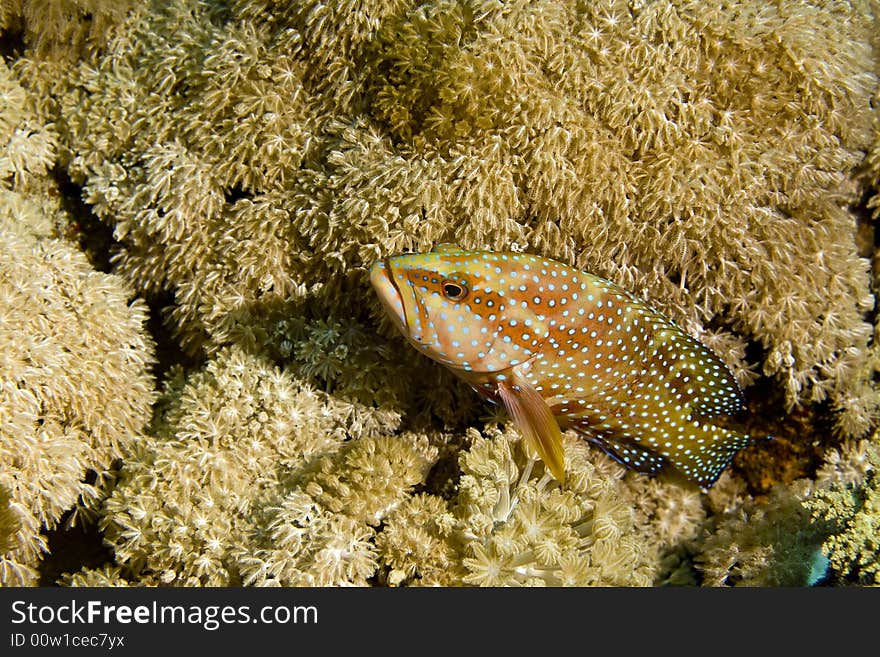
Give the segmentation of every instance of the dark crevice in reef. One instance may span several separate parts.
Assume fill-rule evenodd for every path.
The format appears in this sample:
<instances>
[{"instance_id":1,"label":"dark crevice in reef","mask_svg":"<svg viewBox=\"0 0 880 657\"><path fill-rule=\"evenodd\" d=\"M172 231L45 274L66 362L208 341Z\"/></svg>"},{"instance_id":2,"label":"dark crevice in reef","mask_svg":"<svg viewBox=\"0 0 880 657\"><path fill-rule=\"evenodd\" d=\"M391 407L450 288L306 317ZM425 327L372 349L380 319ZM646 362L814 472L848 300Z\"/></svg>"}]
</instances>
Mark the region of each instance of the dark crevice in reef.
<instances>
[{"instance_id":1,"label":"dark crevice in reef","mask_svg":"<svg viewBox=\"0 0 880 657\"><path fill-rule=\"evenodd\" d=\"M72 221L68 228L67 237L76 241L89 260L91 265L100 272L109 273L112 267L111 258L119 247L113 236L113 229L101 221L92 211L89 205L82 200L82 188L71 180L62 168L56 167L52 173L61 193L60 199L63 209L71 215Z\"/></svg>"},{"instance_id":2,"label":"dark crevice in reef","mask_svg":"<svg viewBox=\"0 0 880 657\"><path fill-rule=\"evenodd\" d=\"M239 200L246 199L252 199L254 194L240 187L236 186L227 189L224 191L225 199L228 204L232 204Z\"/></svg>"},{"instance_id":3,"label":"dark crevice in reef","mask_svg":"<svg viewBox=\"0 0 880 657\"><path fill-rule=\"evenodd\" d=\"M46 531L49 553L39 565L39 586L55 586L62 574L78 572L84 568L98 568L113 561L113 553L103 542L103 536L96 525L92 524L84 526L65 527L67 516L63 516L57 529Z\"/></svg>"},{"instance_id":4,"label":"dark crevice in reef","mask_svg":"<svg viewBox=\"0 0 880 657\"><path fill-rule=\"evenodd\" d=\"M879 210L869 208L868 204L871 198L880 193L876 187L866 186L858 202L851 209L857 219L857 227L856 238L859 255L870 262L871 290L875 297L874 307L867 313L866 320L876 327L880 308L880 303L876 300L880 286L880 221L874 221L873 214ZM874 372L873 382L880 382L880 372Z\"/></svg>"},{"instance_id":5,"label":"dark crevice in reef","mask_svg":"<svg viewBox=\"0 0 880 657\"><path fill-rule=\"evenodd\" d=\"M181 347L165 319L174 305L174 296L171 291L146 299L150 310L147 325L147 330L154 340L155 346L156 362L153 367L153 374L155 378L157 387L161 389L161 385L165 380L170 369L176 365L180 365L187 371L200 364L201 359L187 354Z\"/></svg>"},{"instance_id":6,"label":"dark crevice in reef","mask_svg":"<svg viewBox=\"0 0 880 657\"><path fill-rule=\"evenodd\" d=\"M859 200L849 208L857 220L857 230L856 239L860 257L870 258L878 246L880 248L880 227L872 218L873 210L868 207L868 203L878 190L866 185L862 191Z\"/></svg>"},{"instance_id":7,"label":"dark crevice in reef","mask_svg":"<svg viewBox=\"0 0 880 657\"><path fill-rule=\"evenodd\" d=\"M153 374L156 378L156 384L159 388L165 380L169 370L175 365L181 365L184 369L189 370L202 362L199 358L191 356L184 351L168 326L165 318L174 306L174 295L170 292L165 292L159 295L147 299L147 304L150 308L150 316L147 322L147 329L156 344L156 363L153 367Z\"/></svg>"},{"instance_id":8,"label":"dark crevice in reef","mask_svg":"<svg viewBox=\"0 0 880 657\"><path fill-rule=\"evenodd\" d=\"M804 405L786 413L783 393L772 379L763 377L747 390L746 411L739 420L743 428L753 439L751 444L737 454L733 461L733 469L746 481L749 493L758 498L767 494L774 485L790 483L796 479L804 477L813 477L821 464L826 449L837 443L832 430L830 409L827 403Z\"/></svg>"},{"instance_id":9,"label":"dark crevice in reef","mask_svg":"<svg viewBox=\"0 0 880 657\"><path fill-rule=\"evenodd\" d=\"M790 483L798 478L813 477L821 465L826 450L840 443L832 428L833 414L827 402L801 405L790 412L786 411L784 392L775 378L761 375L744 392L746 409L733 417L714 417L713 422L748 434L753 439L747 447L739 451L733 460L731 469L744 479L749 493L759 499L767 495L774 485ZM746 346L744 362L763 364L767 356L766 349L756 341L750 341ZM730 330L721 320L708 323L708 329Z\"/></svg>"},{"instance_id":10,"label":"dark crevice in reef","mask_svg":"<svg viewBox=\"0 0 880 657\"><path fill-rule=\"evenodd\" d=\"M97 568L113 561L113 551L104 544L102 534L94 523L68 527L72 511L68 511L60 519L55 529L44 531L48 546L48 553L39 565L39 586L55 586L62 574L77 572L84 568ZM90 471L85 481L93 484L97 477L95 471Z\"/></svg>"},{"instance_id":11,"label":"dark crevice in reef","mask_svg":"<svg viewBox=\"0 0 880 657\"><path fill-rule=\"evenodd\" d=\"M424 483L416 485L413 489L413 495L424 493L438 496L448 501L454 498L457 493L457 486L461 473L456 450L452 449L450 445L446 445L437 461L429 471Z\"/></svg>"},{"instance_id":12,"label":"dark crevice in reef","mask_svg":"<svg viewBox=\"0 0 880 657\"><path fill-rule=\"evenodd\" d=\"M0 54L7 63L10 64L22 56L26 48L24 40L24 31L19 26L18 29L11 29L4 32L0 33Z\"/></svg>"}]
</instances>

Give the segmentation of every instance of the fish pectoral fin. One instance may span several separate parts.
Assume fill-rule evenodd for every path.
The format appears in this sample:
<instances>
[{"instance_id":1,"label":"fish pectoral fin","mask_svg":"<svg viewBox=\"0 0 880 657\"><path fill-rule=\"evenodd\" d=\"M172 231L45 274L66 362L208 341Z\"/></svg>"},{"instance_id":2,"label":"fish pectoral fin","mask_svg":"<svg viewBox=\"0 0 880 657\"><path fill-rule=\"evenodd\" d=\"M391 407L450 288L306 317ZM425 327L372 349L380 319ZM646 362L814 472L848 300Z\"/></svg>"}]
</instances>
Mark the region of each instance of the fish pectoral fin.
<instances>
[{"instance_id":1,"label":"fish pectoral fin","mask_svg":"<svg viewBox=\"0 0 880 657\"><path fill-rule=\"evenodd\" d=\"M498 383L498 395L514 422L525 438L527 446L543 461L553 475L560 483L564 483L564 455L559 425L551 410L538 391L526 381L517 377L512 382L504 381Z\"/></svg>"}]
</instances>

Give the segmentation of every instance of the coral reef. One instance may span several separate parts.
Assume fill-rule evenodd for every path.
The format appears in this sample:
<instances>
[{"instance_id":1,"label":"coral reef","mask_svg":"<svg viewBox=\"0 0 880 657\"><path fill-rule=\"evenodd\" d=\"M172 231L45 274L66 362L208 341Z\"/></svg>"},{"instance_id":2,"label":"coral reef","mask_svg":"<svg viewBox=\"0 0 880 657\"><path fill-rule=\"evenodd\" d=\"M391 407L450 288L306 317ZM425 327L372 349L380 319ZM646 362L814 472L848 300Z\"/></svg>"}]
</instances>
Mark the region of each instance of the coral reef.
<instances>
[{"instance_id":1,"label":"coral reef","mask_svg":"<svg viewBox=\"0 0 880 657\"><path fill-rule=\"evenodd\" d=\"M130 0L5 0L0 7L0 31L19 35L28 48L40 56L52 59L75 60L102 47L112 35L115 27L134 3Z\"/></svg>"},{"instance_id":2,"label":"coral reef","mask_svg":"<svg viewBox=\"0 0 880 657\"><path fill-rule=\"evenodd\" d=\"M14 548L16 544L16 534L19 528L18 520L12 505L12 501L8 491L4 488L0 487L0 553L5 553Z\"/></svg>"},{"instance_id":3,"label":"coral reef","mask_svg":"<svg viewBox=\"0 0 880 657\"><path fill-rule=\"evenodd\" d=\"M128 587L132 584L121 575L121 567L107 565L103 567L95 569L89 569L85 568L74 573L65 574L61 579L61 583L66 586L81 587Z\"/></svg>"},{"instance_id":4,"label":"coral reef","mask_svg":"<svg viewBox=\"0 0 880 657\"><path fill-rule=\"evenodd\" d=\"M800 478L789 485L776 485L765 499L747 498L731 478L709 496L710 517L701 529L703 534L692 551L696 569L701 573L703 585L728 586L806 586L822 581L845 583L847 577L868 584L876 571L877 545L875 534L876 512L870 503L879 442L876 433L871 440L851 441L827 451L814 479Z\"/></svg>"},{"instance_id":5,"label":"coral reef","mask_svg":"<svg viewBox=\"0 0 880 657\"><path fill-rule=\"evenodd\" d=\"M864 584L880 585L880 483L877 475L880 464L880 443L868 444L864 442L842 460L856 465L856 472L862 465L868 476L841 476L829 489L818 492L806 505L816 523L830 523L831 535L822 543L822 551L828 557L831 570L843 581ZM853 469L851 465L844 470L848 475Z\"/></svg>"},{"instance_id":6,"label":"coral reef","mask_svg":"<svg viewBox=\"0 0 880 657\"><path fill-rule=\"evenodd\" d=\"M822 529L809 523L810 513L802 504L812 493L812 483L805 479L788 486L780 486L774 489L765 503L749 502L724 515L716 517L716 526L703 541L695 561L703 576L703 584L713 586L804 586L808 584L816 562L821 556L820 548L825 535Z\"/></svg>"},{"instance_id":7,"label":"coral reef","mask_svg":"<svg viewBox=\"0 0 880 657\"><path fill-rule=\"evenodd\" d=\"M866 264L855 249L855 219L846 206L859 198L853 172L871 143L873 72L869 6L788 4L737 11L685 2L634 4L613 1L581 5L445 1L414 6L382 2L382 11L333 12L317 2L278 12L273 3L243 2L224 7L180 0L130 17L125 33L63 99L63 124L71 150L70 173L85 185L86 198L126 247L118 269L147 294L163 287L174 290L173 324L185 346L215 349L225 342L229 314L365 267L378 255L453 238L468 247L518 245L589 268L647 296L717 348L746 381L757 366L783 386L788 404L829 398L840 411L837 428L845 435L862 435L877 416L877 394L869 384L874 360L867 344L872 330L862 315L873 306ZM744 339L763 345L761 362L742 362Z\"/></svg>"},{"instance_id":8,"label":"coral reef","mask_svg":"<svg viewBox=\"0 0 880 657\"><path fill-rule=\"evenodd\" d=\"M48 528L89 515L113 550L115 562L62 577L67 585L785 584L874 582L876 476L869 455L879 441L877 266L871 222L880 207L880 134L876 0L701 3L688 0L578 2L465 0L367 2L14 0L0 6L0 417L0 579L7 584L34 584ZM562 489L529 464L505 418L440 368L404 347L370 291L365 270L376 258L407 249L426 250L442 240L468 247L527 250L583 267L640 294L720 354L750 396L749 431L780 436L748 451L708 494L624 471L595 450L566 437L569 482ZM114 237L98 273L82 252L99 220ZM149 330L163 341L162 394L155 392L145 300L154 310Z\"/></svg>"},{"instance_id":9,"label":"coral reef","mask_svg":"<svg viewBox=\"0 0 880 657\"><path fill-rule=\"evenodd\" d=\"M12 547L0 552L0 582L7 585L34 583L36 566L46 546L41 531L55 526L65 513L72 512L71 523L81 511L95 511L113 475L113 463L134 440L149 418L154 395L151 372L153 344L144 331L146 307L117 276L94 272L84 255L63 240L52 237L52 220L35 204L15 192L0 190L0 411L0 487L9 494L9 507L18 526Z\"/></svg>"},{"instance_id":10,"label":"coral reef","mask_svg":"<svg viewBox=\"0 0 880 657\"><path fill-rule=\"evenodd\" d=\"M460 455L461 475L457 497L449 501L430 495L412 496L390 514L377 541L388 584L512 586L540 585L567 586L603 585L607 586L646 585L653 581L653 563L641 546L627 489L622 483L623 469L606 457L589 452L584 443L570 435L566 445L566 486L561 489L548 472L533 474L534 461L524 460L515 432L490 431L487 438L471 428L468 432L472 445Z\"/></svg>"},{"instance_id":11,"label":"coral reef","mask_svg":"<svg viewBox=\"0 0 880 657\"><path fill-rule=\"evenodd\" d=\"M47 171L56 162L58 136L52 124L43 120L38 113L34 96L28 92L5 63L0 59L0 99L4 105L0 115L0 188L34 193L47 187Z\"/></svg>"},{"instance_id":12,"label":"coral reef","mask_svg":"<svg viewBox=\"0 0 880 657\"><path fill-rule=\"evenodd\" d=\"M152 441L134 446L116 488L107 501L102 522L107 539L129 577L152 576L164 584L191 585L297 585L364 584L375 568L373 529L413 485L423 480L432 449L426 440L407 434L392 436L400 420L374 408L334 399L260 358L235 347L220 351L204 368L185 379L179 374L169 380L162 403L165 408L152 427Z\"/></svg>"}]
</instances>

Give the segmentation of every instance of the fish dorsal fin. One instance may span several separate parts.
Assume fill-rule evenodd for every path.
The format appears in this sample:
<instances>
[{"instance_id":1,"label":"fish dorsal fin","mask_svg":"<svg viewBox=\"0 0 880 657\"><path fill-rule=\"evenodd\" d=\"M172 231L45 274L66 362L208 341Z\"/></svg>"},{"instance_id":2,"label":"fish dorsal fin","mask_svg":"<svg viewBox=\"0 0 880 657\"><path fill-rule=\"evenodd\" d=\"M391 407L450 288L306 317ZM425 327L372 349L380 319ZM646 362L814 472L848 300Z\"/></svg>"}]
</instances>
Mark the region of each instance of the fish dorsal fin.
<instances>
[{"instance_id":1,"label":"fish dorsal fin","mask_svg":"<svg viewBox=\"0 0 880 657\"><path fill-rule=\"evenodd\" d=\"M538 391L524 378L515 374L509 380L498 381L498 395L516 425L523 435L527 445L545 464L553 475L560 483L564 483L564 456L559 425L551 410Z\"/></svg>"},{"instance_id":2,"label":"fish dorsal fin","mask_svg":"<svg viewBox=\"0 0 880 657\"><path fill-rule=\"evenodd\" d=\"M620 440L612 436L603 434L593 434L588 431L581 430L589 440L601 448L606 454L626 467L635 470L644 474L655 475L659 473L667 462L665 458L648 449L641 446L634 442Z\"/></svg>"},{"instance_id":3,"label":"fish dorsal fin","mask_svg":"<svg viewBox=\"0 0 880 657\"><path fill-rule=\"evenodd\" d=\"M438 253L464 253L462 247L457 244L448 242L444 242L438 244L434 247L433 252Z\"/></svg>"}]
</instances>

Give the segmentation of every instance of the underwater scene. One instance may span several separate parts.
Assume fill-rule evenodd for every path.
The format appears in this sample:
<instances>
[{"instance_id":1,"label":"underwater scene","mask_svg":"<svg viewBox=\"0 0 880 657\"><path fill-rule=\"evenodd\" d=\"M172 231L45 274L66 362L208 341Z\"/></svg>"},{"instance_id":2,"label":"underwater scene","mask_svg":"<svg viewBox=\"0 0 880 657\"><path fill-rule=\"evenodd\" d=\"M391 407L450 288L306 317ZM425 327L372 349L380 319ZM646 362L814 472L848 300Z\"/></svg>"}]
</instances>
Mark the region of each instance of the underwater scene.
<instances>
[{"instance_id":1,"label":"underwater scene","mask_svg":"<svg viewBox=\"0 0 880 657\"><path fill-rule=\"evenodd\" d=\"M0 0L0 586L697 586L834 587L880 585L880 325L876 305L880 268L880 0L757 0Z\"/></svg>"}]
</instances>

